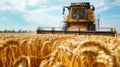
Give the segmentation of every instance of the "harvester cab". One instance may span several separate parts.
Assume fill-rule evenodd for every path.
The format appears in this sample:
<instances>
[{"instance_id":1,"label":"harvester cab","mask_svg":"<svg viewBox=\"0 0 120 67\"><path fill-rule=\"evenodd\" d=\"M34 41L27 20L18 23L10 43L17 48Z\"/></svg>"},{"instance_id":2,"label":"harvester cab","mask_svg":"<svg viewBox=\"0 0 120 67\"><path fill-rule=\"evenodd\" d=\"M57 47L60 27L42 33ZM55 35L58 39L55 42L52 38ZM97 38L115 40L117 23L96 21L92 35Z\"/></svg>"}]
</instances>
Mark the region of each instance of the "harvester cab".
<instances>
[{"instance_id":1,"label":"harvester cab","mask_svg":"<svg viewBox=\"0 0 120 67\"><path fill-rule=\"evenodd\" d=\"M64 20L64 24L62 28L60 27L38 27L37 32L38 33L44 34L47 33L62 33L67 34L65 33L70 33L74 34L72 33L87 34L96 34L94 35L98 34L96 35L101 34L99 35L103 34L102 35L108 34L106 35L114 35L115 37L116 33L117 33L115 28L100 28L99 26L99 22L98 20L98 25L94 17L94 13L95 7L88 2L79 2L75 3L71 3L71 5L69 6L64 6L63 9L63 14L62 12L63 16L66 8L67 8L67 12L68 10L66 18Z\"/></svg>"},{"instance_id":2,"label":"harvester cab","mask_svg":"<svg viewBox=\"0 0 120 67\"><path fill-rule=\"evenodd\" d=\"M65 24L64 26L65 30L74 31L72 30L76 31L80 30L81 31L95 31L96 29L96 27L94 23L95 19L94 21L94 12L93 12L95 9L93 5L89 5L91 4L88 2L83 2L85 3L81 2L83 3L79 2L81 3L71 3L71 5L69 6L64 6L63 11L63 15L65 11L65 7L66 8L68 9L68 13L66 19L64 20Z\"/></svg>"}]
</instances>

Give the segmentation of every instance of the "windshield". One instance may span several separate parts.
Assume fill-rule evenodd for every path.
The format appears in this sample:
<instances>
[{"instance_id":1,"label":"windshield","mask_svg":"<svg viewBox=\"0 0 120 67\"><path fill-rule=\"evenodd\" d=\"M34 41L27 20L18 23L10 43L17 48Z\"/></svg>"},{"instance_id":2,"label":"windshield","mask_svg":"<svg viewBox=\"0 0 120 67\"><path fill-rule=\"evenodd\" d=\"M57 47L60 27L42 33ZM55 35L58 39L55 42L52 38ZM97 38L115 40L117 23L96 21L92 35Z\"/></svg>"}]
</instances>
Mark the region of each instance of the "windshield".
<instances>
[{"instance_id":1,"label":"windshield","mask_svg":"<svg viewBox=\"0 0 120 67\"><path fill-rule=\"evenodd\" d=\"M72 7L71 10L71 19L87 19L86 11L84 7Z\"/></svg>"}]
</instances>

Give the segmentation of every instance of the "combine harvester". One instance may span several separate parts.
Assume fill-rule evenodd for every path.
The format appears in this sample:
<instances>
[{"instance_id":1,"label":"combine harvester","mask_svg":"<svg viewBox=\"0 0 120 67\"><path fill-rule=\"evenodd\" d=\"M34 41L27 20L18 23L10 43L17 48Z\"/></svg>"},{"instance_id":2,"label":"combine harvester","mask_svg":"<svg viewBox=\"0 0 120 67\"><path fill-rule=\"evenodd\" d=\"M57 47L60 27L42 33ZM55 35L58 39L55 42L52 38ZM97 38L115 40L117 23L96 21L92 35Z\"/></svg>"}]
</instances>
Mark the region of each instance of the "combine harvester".
<instances>
[{"instance_id":1,"label":"combine harvester","mask_svg":"<svg viewBox=\"0 0 120 67\"><path fill-rule=\"evenodd\" d=\"M64 21L64 26L62 27L38 27L37 30L37 34L43 34L50 33L59 34L57 33L64 34L79 34L94 35L109 35L116 36L117 34L117 32L115 28L100 28L99 25L99 19L98 22L94 22L96 21L94 17L94 11L95 9L93 5L89 5L91 4L88 2L80 2L76 3L71 3L71 5L69 6L64 6L63 11L63 16L66 8L68 9L68 13Z\"/></svg>"}]
</instances>

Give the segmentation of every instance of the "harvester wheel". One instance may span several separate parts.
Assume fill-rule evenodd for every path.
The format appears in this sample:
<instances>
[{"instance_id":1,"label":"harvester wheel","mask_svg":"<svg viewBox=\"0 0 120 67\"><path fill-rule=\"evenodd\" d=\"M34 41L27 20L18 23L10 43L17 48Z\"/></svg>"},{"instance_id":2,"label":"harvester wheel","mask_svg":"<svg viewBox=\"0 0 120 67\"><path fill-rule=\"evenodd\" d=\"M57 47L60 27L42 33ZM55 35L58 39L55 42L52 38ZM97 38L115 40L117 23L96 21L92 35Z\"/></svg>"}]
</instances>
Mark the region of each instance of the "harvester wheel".
<instances>
[{"instance_id":1,"label":"harvester wheel","mask_svg":"<svg viewBox=\"0 0 120 67\"><path fill-rule=\"evenodd\" d=\"M37 34L41 33L42 30L39 26L36 31L37 31Z\"/></svg>"},{"instance_id":2,"label":"harvester wheel","mask_svg":"<svg viewBox=\"0 0 120 67\"><path fill-rule=\"evenodd\" d=\"M96 31L96 29L95 24L88 24L88 31Z\"/></svg>"}]
</instances>

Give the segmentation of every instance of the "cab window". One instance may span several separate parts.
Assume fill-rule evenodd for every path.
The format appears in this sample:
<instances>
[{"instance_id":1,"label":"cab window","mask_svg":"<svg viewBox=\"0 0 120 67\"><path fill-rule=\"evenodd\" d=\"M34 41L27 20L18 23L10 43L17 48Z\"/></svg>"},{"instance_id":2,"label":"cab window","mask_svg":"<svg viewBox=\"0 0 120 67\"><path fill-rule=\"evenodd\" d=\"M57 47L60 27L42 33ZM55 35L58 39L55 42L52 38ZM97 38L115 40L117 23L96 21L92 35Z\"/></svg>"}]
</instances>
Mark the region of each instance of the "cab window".
<instances>
[{"instance_id":1,"label":"cab window","mask_svg":"<svg viewBox=\"0 0 120 67\"><path fill-rule=\"evenodd\" d=\"M86 11L84 7L72 7L71 10L71 19L87 19Z\"/></svg>"}]
</instances>

